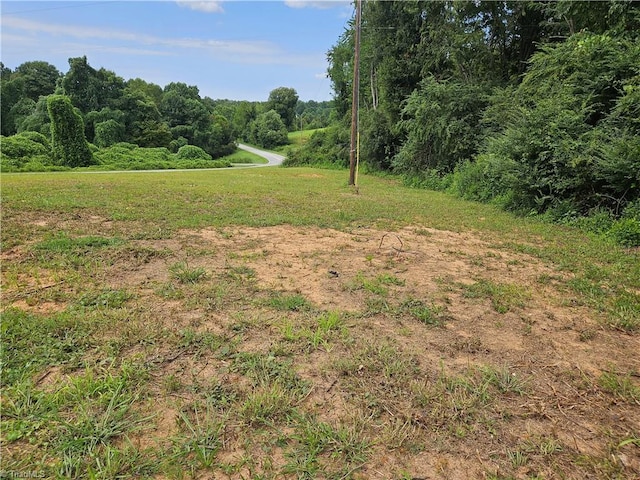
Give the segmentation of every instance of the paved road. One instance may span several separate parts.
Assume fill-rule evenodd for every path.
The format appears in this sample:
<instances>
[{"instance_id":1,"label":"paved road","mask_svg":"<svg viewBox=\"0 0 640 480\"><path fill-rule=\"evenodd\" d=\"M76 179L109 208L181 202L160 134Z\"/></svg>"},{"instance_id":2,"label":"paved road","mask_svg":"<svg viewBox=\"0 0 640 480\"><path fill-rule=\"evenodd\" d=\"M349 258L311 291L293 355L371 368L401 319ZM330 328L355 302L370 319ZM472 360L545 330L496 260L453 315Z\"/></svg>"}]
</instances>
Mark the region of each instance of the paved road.
<instances>
[{"instance_id":1,"label":"paved road","mask_svg":"<svg viewBox=\"0 0 640 480\"><path fill-rule=\"evenodd\" d=\"M247 145L242 144L238 144L238 148L249 152L265 158L269 162L266 164L261 164L258 166L277 166L281 165L285 158L283 155L278 154L261 150Z\"/></svg>"}]
</instances>

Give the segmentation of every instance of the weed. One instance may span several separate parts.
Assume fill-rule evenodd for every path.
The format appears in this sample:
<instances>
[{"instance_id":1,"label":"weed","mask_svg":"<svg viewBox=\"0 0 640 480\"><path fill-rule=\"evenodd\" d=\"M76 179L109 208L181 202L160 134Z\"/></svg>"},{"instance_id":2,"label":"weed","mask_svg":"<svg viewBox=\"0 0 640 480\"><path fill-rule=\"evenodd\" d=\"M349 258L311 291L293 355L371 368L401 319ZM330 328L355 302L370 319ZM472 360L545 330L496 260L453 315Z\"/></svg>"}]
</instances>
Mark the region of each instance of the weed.
<instances>
[{"instance_id":1,"label":"weed","mask_svg":"<svg viewBox=\"0 0 640 480\"><path fill-rule=\"evenodd\" d=\"M201 267L190 267L186 261L182 262L177 262L169 268L172 277L181 283L186 284L194 284L206 279L208 275L205 269Z\"/></svg>"},{"instance_id":2,"label":"weed","mask_svg":"<svg viewBox=\"0 0 640 480\"><path fill-rule=\"evenodd\" d=\"M231 369L249 377L253 382L254 386L269 386L277 383L287 391L294 393L296 397L301 397L307 392L309 387L308 383L300 379L300 378L292 368L290 361L281 362L274 356L270 354L252 353L243 353L235 354Z\"/></svg>"},{"instance_id":3,"label":"weed","mask_svg":"<svg viewBox=\"0 0 640 480\"><path fill-rule=\"evenodd\" d=\"M267 303L272 308L283 311L304 311L309 310L313 307L306 298L300 294L286 294L276 293L271 297Z\"/></svg>"},{"instance_id":4,"label":"weed","mask_svg":"<svg viewBox=\"0 0 640 480\"><path fill-rule=\"evenodd\" d=\"M95 308L121 308L128 300L132 299L134 295L124 290L114 289L104 289L97 291L83 294L79 299L77 303L82 307Z\"/></svg>"},{"instance_id":5,"label":"weed","mask_svg":"<svg viewBox=\"0 0 640 480\"><path fill-rule=\"evenodd\" d=\"M273 422L284 418L292 412L292 405L295 400L290 392L286 390L280 383L272 383L257 387L250 393L242 404L240 412L243 419L250 424L255 425L271 425Z\"/></svg>"},{"instance_id":6,"label":"weed","mask_svg":"<svg viewBox=\"0 0 640 480\"><path fill-rule=\"evenodd\" d=\"M298 418L292 438L295 442L293 449L287 453L289 461L283 469L283 473L295 473L300 478L318 478L322 472L329 478L345 478L366 461L371 443L364 435L364 424L360 421L353 422L351 426L333 425L319 421L315 417L306 415ZM332 471L333 463L327 459L334 459L341 468L337 471Z\"/></svg>"},{"instance_id":7,"label":"weed","mask_svg":"<svg viewBox=\"0 0 640 480\"><path fill-rule=\"evenodd\" d=\"M326 351L331 351L330 342L336 335L341 334L346 335L346 329L341 315L337 312L328 312L317 318L317 323L314 329L305 328L299 333L299 337L305 339L313 350L317 349L321 347Z\"/></svg>"},{"instance_id":8,"label":"weed","mask_svg":"<svg viewBox=\"0 0 640 480\"><path fill-rule=\"evenodd\" d=\"M526 299L530 298L530 294L521 287L511 284L498 284L488 280L481 279L470 285L462 285L463 295L467 298L490 298L495 311L499 313L505 313L509 311L514 307L524 308Z\"/></svg>"},{"instance_id":9,"label":"weed","mask_svg":"<svg viewBox=\"0 0 640 480\"><path fill-rule=\"evenodd\" d=\"M175 393L179 391L184 387L180 379L174 374L169 374L163 381L163 386L165 391L170 394Z\"/></svg>"},{"instance_id":10,"label":"weed","mask_svg":"<svg viewBox=\"0 0 640 480\"><path fill-rule=\"evenodd\" d=\"M96 236L89 236L73 238L64 233L60 233L38 243L33 247L36 251L43 252L62 253L71 252L78 253L85 252L92 249L105 247L119 244L123 242L119 239Z\"/></svg>"},{"instance_id":11,"label":"weed","mask_svg":"<svg viewBox=\"0 0 640 480\"><path fill-rule=\"evenodd\" d=\"M632 402L640 402L640 388L633 381L630 375L621 375L614 371L605 371L599 378L598 383L603 390L612 394L624 400Z\"/></svg>"},{"instance_id":12,"label":"weed","mask_svg":"<svg viewBox=\"0 0 640 480\"><path fill-rule=\"evenodd\" d=\"M412 419L402 418L395 418L385 426L385 430L381 437L381 442L389 450L394 450L402 447L413 439L416 434L417 430L416 426L413 423Z\"/></svg>"},{"instance_id":13,"label":"weed","mask_svg":"<svg viewBox=\"0 0 640 480\"><path fill-rule=\"evenodd\" d=\"M96 379L90 375L80 378L72 384L72 388L68 394L70 400L74 399L75 410L68 420L64 422L54 441L62 456L62 461L59 473L65 476L77 477L90 468L102 449L108 447L112 441L140 429L148 418L138 418L131 410L131 406L137 399L137 395L129 391L127 378L109 376L104 379Z\"/></svg>"},{"instance_id":14,"label":"weed","mask_svg":"<svg viewBox=\"0 0 640 480\"><path fill-rule=\"evenodd\" d=\"M178 425L182 432L174 441L178 454L194 462L198 468L208 468L212 467L218 452L222 446L225 426L225 419L219 417L207 402L203 411L196 403L188 409L181 410L178 415Z\"/></svg>"},{"instance_id":15,"label":"weed","mask_svg":"<svg viewBox=\"0 0 640 480\"><path fill-rule=\"evenodd\" d=\"M444 307L436 305L432 303L428 305L421 300L409 299L401 303L399 308L401 312L405 312L409 314L414 318L425 325L438 326L442 324L443 318Z\"/></svg>"},{"instance_id":16,"label":"weed","mask_svg":"<svg viewBox=\"0 0 640 480\"><path fill-rule=\"evenodd\" d=\"M375 295L386 296L389 294L389 286L404 286L404 281L392 275L386 274L381 274L372 278L365 277L363 273L359 272L353 279L345 283L345 288L349 291L364 290Z\"/></svg>"},{"instance_id":17,"label":"weed","mask_svg":"<svg viewBox=\"0 0 640 480\"><path fill-rule=\"evenodd\" d=\"M11 386L3 391L3 406L2 411L4 439L8 442L13 442L22 438L30 438L35 436L40 429L45 429L50 422L55 419L60 402L60 395L56 393L46 393L35 389L30 381L22 381Z\"/></svg>"},{"instance_id":18,"label":"weed","mask_svg":"<svg viewBox=\"0 0 640 480\"><path fill-rule=\"evenodd\" d=\"M19 309L9 308L3 312L1 324L3 347L0 351L2 383L6 385L10 385L46 366L63 365L70 366L78 364L83 352L91 346L90 332L97 326L90 317L74 312L63 312L48 316L43 316L27 313Z\"/></svg>"},{"instance_id":19,"label":"weed","mask_svg":"<svg viewBox=\"0 0 640 480\"><path fill-rule=\"evenodd\" d=\"M483 378L490 384L495 386L502 393L508 393L513 392L521 395L524 394L525 384L523 380L514 372L510 371L507 366L500 368L485 367L481 369Z\"/></svg>"},{"instance_id":20,"label":"weed","mask_svg":"<svg viewBox=\"0 0 640 480\"><path fill-rule=\"evenodd\" d=\"M528 463L529 459L527 455L522 451L517 449L515 450L507 449L507 456L511 464L514 468L518 468L524 466Z\"/></svg>"}]
</instances>

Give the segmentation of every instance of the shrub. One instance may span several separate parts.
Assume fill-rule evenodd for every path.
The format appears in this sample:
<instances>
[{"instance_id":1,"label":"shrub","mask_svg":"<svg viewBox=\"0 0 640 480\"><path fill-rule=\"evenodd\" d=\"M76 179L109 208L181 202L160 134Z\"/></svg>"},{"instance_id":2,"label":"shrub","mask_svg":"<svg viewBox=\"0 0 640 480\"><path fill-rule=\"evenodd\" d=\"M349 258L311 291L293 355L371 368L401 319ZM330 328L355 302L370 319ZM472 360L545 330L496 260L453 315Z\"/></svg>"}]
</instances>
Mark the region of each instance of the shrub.
<instances>
[{"instance_id":1,"label":"shrub","mask_svg":"<svg viewBox=\"0 0 640 480\"><path fill-rule=\"evenodd\" d=\"M608 234L616 243L628 247L633 247L640 246L640 221L634 218L621 218L613 223L608 233Z\"/></svg>"},{"instance_id":2,"label":"shrub","mask_svg":"<svg viewBox=\"0 0 640 480\"><path fill-rule=\"evenodd\" d=\"M48 150L50 150L51 146L49 138L43 134L35 131L24 131L20 133L19 132L18 136L28 139L34 142L42 145Z\"/></svg>"},{"instance_id":3,"label":"shrub","mask_svg":"<svg viewBox=\"0 0 640 480\"><path fill-rule=\"evenodd\" d=\"M37 155L44 155L49 153L49 150L42 143L34 141L23 134L18 134L10 137L1 137L1 148L2 156L12 160L25 159Z\"/></svg>"},{"instance_id":4,"label":"shrub","mask_svg":"<svg viewBox=\"0 0 640 480\"><path fill-rule=\"evenodd\" d=\"M290 150L282 166L290 167L302 165L306 165L323 166L333 168L343 168L349 166L350 134L349 129L343 125L336 125L313 133L308 141L301 148Z\"/></svg>"},{"instance_id":5,"label":"shrub","mask_svg":"<svg viewBox=\"0 0 640 480\"><path fill-rule=\"evenodd\" d=\"M169 147L170 151L173 153L177 153L180 148L186 145L188 145L188 141L185 137L181 136L176 139L171 141Z\"/></svg>"},{"instance_id":6,"label":"shrub","mask_svg":"<svg viewBox=\"0 0 640 480\"><path fill-rule=\"evenodd\" d=\"M273 110L261 114L250 124L250 137L251 141L265 148L271 148L282 145L288 144L288 133L284 123L278 113Z\"/></svg>"},{"instance_id":7,"label":"shrub","mask_svg":"<svg viewBox=\"0 0 640 480\"><path fill-rule=\"evenodd\" d=\"M198 160L196 159L205 160L210 160L212 159L211 155L210 155L201 148L193 145L185 145L180 147L177 153L177 158L180 160Z\"/></svg>"},{"instance_id":8,"label":"shrub","mask_svg":"<svg viewBox=\"0 0 640 480\"><path fill-rule=\"evenodd\" d=\"M8 137L0 137L0 167L4 172L17 171L21 171L31 161L35 159L44 165L51 165L51 153L50 148L46 145L48 142L44 136L36 132L24 132L22 133ZM32 166L29 171L34 171Z\"/></svg>"},{"instance_id":9,"label":"shrub","mask_svg":"<svg viewBox=\"0 0 640 480\"><path fill-rule=\"evenodd\" d=\"M125 129L124 125L112 119L111 119L95 124L95 144L100 147L107 147L122 141L125 135Z\"/></svg>"}]
</instances>

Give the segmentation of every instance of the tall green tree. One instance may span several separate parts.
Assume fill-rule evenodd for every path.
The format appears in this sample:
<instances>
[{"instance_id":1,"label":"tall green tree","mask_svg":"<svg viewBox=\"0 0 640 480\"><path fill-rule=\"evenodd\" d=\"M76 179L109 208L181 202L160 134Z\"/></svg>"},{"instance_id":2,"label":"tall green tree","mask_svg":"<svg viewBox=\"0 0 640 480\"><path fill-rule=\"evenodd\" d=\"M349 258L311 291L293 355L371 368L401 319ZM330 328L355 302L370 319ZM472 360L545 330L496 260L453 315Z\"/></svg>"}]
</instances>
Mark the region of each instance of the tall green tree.
<instances>
[{"instance_id":1,"label":"tall green tree","mask_svg":"<svg viewBox=\"0 0 640 480\"><path fill-rule=\"evenodd\" d=\"M268 100L265 107L266 111L273 110L278 113L286 128L291 130L294 126L295 118L295 111L298 100L298 95L295 89L286 87L278 87L270 92Z\"/></svg>"},{"instance_id":2,"label":"tall green tree","mask_svg":"<svg viewBox=\"0 0 640 480\"><path fill-rule=\"evenodd\" d=\"M18 66L13 74L14 78L22 78L22 95L36 102L37 102L40 96L46 96L54 93L58 81L62 78L62 74L55 66L43 61L29 61Z\"/></svg>"},{"instance_id":3,"label":"tall green tree","mask_svg":"<svg viewBox=\"0 0 640 480\"><path fill-rule=\"evenodd\" d=\"M93 111L100 110L105 107L111 107L122 96L125 84L123 79L112 72L103 68L96 70L88 64L87 56L69 59L69 71L65 74L61 84L65 94L71 98L73 104L84 114Z\"/></svg>"},{"instance_id":4,"label":"tall green tree","mask_svg":"<svg viewBox=\"0 0 640 480\"><path fill-rule=\"evenodd\" d=\"M86 140L84 134L84 125L81 115L75 111L70 98L63 95L50 95L47 101L48 110L51 121L51 143L54 162L58 165L73 167L78 167L87 166L93 163L92 153Z\"/></svg>"},{"instance_id":5,"label":"tall green tree","mask_svg":"<svg viewBox=\"0 0 640 480\"><path fill-rule=\"evenodd\" d=\"M254 143L265 148L272 148L277 146L284 145L288 142L288 138L287 129L279 114L274 110L270 110L257 116L256 120L251 123L250 130L250 140Z\"/></svg>"}]
</instances>

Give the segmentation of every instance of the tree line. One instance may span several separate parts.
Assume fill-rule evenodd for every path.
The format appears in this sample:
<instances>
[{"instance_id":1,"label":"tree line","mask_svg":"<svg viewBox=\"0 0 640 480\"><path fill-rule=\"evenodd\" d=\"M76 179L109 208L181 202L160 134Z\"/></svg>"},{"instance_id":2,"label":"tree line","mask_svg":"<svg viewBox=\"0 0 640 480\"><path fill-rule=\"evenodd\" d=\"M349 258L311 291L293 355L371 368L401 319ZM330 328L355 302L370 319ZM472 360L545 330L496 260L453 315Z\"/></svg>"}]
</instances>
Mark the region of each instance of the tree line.
<instances>
[{"instance_id":1,"label":"tree line","mask_svg":"<svg viewBox=\"0 0 640 480\"><path fill-rule=\"evenodd\" d=\"M287 144L287 132L300 127L317 128L330 123L331 102L300 101L294 88L280 87L272 90L266 102L215 100L201 96L198 87L179 82L168 83L164 88L139 78L126 81L110 70L92 68L86 57L69 58L69 70L63 75L55 66L43 61L28 61L12 70L0 64L2 156L3 170L18 169L35 156L45 166L49 160L56 165L69 167L86 166L97 162L92 154L98 150L124 144L157 150L164 158L186 146L193 157L196 147L202 150L196 157L214 159L234 153L238 138L268 148Z\"/></svg>"},{"instance_id":2,"label":"tree line","mask_svg":"<svg viewBox=\"0 0 640 480\"><path fill-rule=\"evenodd\" d=\"M360 66L360 107L361 159L369 170L399 173L412 185L448 190L468 199L493 202L516 213L544 215L558 220L578 218L587 215L606 223L626 215L631 243L640 241L640 4L624 0L595 2L573 1L368 1L363 3ZM354 28L353 21L328 54L337 111L342 120L310 140L306 148L292 155L287 164L322 163L347 165L349 156L349 132L354 53Z\"/></svg>"}]
</instances>

